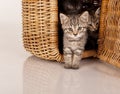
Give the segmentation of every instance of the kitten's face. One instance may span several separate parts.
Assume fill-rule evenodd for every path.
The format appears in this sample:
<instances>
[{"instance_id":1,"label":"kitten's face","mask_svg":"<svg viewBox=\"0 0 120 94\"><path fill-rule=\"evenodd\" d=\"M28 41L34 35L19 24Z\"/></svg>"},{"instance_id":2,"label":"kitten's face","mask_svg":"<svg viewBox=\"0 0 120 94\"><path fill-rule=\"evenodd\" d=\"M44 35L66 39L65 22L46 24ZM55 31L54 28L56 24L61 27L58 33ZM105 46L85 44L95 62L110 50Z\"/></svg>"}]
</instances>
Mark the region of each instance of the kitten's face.
<instances>
[{"instance_id":1,"label":"kitten's face","mask_svg":"<svg viewBox=\"0 0 120 94\"><path fill-rule=\"evenodd\" d=\"M79 40L85 33L87 31L88 23L89 19L88 21L89 17L89 13L87 11L85 12L81 15L73 16L69 16L69 17L63 14L60 14L60 18L62 26L62 28L64 32L64 36L65 36L70 39L77 40Z\"/></svg>"},{"instance_id":2,"label":"kitten's face","mask_svg":"<svg viewBox=\"0 0 120 94\"><path fill-rule=\"evenodd\" d=\"M89 27L88 27L90 31L96 31L98 29L99 25L100 12L100 8L98 8L93 16L91 16L89 23Z\"/></svg>"}]
</instances>

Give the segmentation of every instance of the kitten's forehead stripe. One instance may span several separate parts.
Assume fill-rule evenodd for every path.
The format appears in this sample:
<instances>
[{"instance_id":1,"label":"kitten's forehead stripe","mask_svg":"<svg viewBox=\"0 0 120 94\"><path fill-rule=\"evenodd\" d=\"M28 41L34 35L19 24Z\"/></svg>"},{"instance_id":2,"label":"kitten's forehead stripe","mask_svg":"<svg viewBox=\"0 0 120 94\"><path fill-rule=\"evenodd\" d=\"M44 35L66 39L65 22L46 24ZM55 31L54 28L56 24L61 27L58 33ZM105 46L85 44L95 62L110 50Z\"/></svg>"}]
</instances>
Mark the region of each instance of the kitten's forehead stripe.
<instances>
[{"instance_id":1,"label":"kitten's forehead stripe","mask_svg":"<svg viewBox=\"0 0 120 94\"><path fill-rule=\"evenodd\" d=\"M79 24L79 20L78 17L74 16L73 15L70 19L70 25L73 26L77 26Z\"/></svg>"},{"instance_id":2,"label":"kitten's forehead stripe","mask_svg":"<svg viewBox=\"0 0 120 94\"><path fill-rule=\"evenodd\" d=\"M82 16L78 15L73 15L71 16L72 15L68 16L69 19L63 22L65 23L61 26L65 29L70 28L72 28L73 31L77 31L79 27L85 28L88 27L88 23L87 22L83 22L81 18L80 17Z\"/></svg>"}]
</instances>

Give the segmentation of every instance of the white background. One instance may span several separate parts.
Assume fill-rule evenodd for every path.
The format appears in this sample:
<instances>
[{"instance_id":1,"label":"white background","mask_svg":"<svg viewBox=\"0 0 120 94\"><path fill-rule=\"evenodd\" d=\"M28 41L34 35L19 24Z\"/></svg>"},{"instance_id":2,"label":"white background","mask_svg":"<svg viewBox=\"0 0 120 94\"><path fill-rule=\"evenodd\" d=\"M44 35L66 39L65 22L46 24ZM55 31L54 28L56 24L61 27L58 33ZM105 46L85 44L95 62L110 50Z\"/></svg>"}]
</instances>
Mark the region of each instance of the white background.
<instances>
[{"instance_id":1,"label":"white background","mask_svg":"<svg viewBox=\"0 0 120 94\"><path fill-rule=\"evenodd\" d=\"M0 0L0 94L22 94L22 87L23 89L22 82L22 76L23 66L24 62L29 55L24 49L23 47L22 40L22 21L21 8L22 10L21 0Z\"/></svg>"}]
</instances>

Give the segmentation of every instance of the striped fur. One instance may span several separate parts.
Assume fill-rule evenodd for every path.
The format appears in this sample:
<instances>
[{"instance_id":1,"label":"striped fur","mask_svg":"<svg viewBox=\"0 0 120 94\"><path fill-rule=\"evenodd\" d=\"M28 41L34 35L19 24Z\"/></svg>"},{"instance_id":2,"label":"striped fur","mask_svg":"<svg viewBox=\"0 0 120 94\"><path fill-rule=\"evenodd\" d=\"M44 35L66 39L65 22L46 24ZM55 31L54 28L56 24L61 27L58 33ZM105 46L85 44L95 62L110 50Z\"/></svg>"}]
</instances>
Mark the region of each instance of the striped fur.
<instances>
[{"instance_id":1,"label":"striped fur","mask_svg":"<svg viewBox=\"0 0 120 94\"><path fill-rule=\"evenodd\" d=\"M60 18L62 26L62 28L64 32L64 43L63 41L64 47L64 55L65 67L68 68L79 68L79 63L81 59L82 55L82 53L84 50L87 39L87 31L89 19L89 13L86 11L80 15L71 15L67 16L63 14L60 14Z\"/></svg>"}]
</instances>

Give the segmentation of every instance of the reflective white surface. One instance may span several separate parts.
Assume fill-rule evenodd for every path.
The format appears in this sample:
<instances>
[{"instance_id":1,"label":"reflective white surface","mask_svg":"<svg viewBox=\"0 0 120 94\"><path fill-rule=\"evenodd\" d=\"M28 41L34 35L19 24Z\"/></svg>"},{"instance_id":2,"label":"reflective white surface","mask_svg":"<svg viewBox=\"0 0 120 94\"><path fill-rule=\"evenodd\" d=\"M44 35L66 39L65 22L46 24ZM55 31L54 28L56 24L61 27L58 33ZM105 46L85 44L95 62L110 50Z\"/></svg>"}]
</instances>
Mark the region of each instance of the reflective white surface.
<instances>
[{"instance_id":1,"label":"reflective white surface","mask_svg":"<svg viewBox=\"0 0 120 94\"><path fill-rule=\"evenodd\" d=\"M0 94L23 94L23 68L24 62L26 59L26 58L30 56L28 53L26 53L24 49L23 50L22 37L22 23L21 8L22 10L21 4L21 0L0 0Z\"/></svg>"},{"instance_id":2,"label":"reflective white surface","mask_svg":"<svg viewBox=\"0 0 120 94\"><path fill-rule=\"evenodd\" d=\"M0 3L0 55L0 94L120 94L120 69L118 69L104 63L100 63L100 61L96 60L83 60L81 66L79 70L64 69L62 64L58 64L60 63L50 61L42 60L33 56L32 56L24 50L22 42L22 32L21 5L21 0L1 0Z\"/></svg>"},{"instance_id":3,"label":"reflective white surface","mask_svg":"<svg viewBox=\"0 0 120 94\"><path fill-rule=\"evenodd\" d=\"M120 86L120 70L115 68L110 65L103 63L102 63L98 60L93 60L89 59L85 60L82 60L80 69L79 70L65 69L63 68L63 64L60 64L56 62L54 62L43 60L33 56L30 56L26 61L24 65L24 77L23 75L24 82L23 80L24 93L22 94L119 94L120 92L119 88Z\"/></svg>"}]
</instances>

